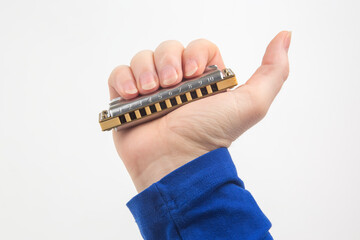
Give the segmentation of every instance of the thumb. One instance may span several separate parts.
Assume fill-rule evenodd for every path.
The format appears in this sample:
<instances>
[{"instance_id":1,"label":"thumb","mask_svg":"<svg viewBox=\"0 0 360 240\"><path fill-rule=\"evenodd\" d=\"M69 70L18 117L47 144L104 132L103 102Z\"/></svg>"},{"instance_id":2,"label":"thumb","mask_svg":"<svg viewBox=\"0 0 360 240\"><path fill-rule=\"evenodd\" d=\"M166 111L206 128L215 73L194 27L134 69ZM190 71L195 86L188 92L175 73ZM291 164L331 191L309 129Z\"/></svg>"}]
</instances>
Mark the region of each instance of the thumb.
<instances>
[{"instance_id":1,"label":"thumb","mask_svg":"<svg viewBox=\"0 0 360 240\"><path fill-rule=\"evenodd\" d=\"M253 120L259 121L264 117L272 102L280 90L282 85L287 78L289 73L289 66L287 53L290 45L291 37L291 32L283 31L278 34L269 44L264 55L261 65L247 82L233 91L231 92L235 95L241 116L238 116L242 119L249 119L249 116Z\"/></svg>"}]
</instances>

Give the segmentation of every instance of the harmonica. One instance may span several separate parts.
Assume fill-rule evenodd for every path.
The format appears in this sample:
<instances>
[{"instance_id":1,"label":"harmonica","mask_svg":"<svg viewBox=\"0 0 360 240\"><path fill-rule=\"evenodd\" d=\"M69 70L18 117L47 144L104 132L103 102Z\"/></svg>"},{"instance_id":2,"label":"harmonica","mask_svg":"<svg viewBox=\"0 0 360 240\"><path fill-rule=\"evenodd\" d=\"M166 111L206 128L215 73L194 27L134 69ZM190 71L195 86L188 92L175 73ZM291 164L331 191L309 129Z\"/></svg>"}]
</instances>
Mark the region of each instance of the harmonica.
<instances>
[{"instance_id":1,"label":"harmonica","mask_svg":"<svg viewBox=\"0 0 360 240\"><path fill-rule=\"evenodd\" d=\"M222 92L237 85L237 81L235 75L231 69L227 68L220 70L215 64L207 67L206 71L201 76L188 80L184 80L177 85L171 88L162 89L152 94L143 96L130 100L125 100L120 97L110 101L109 108L110 109L102 111L99 115L99 121L102 131L110 130L114 128L118 130L134 126L154 119L162 116L185 104Z\"/></svg>"}]
</instances>

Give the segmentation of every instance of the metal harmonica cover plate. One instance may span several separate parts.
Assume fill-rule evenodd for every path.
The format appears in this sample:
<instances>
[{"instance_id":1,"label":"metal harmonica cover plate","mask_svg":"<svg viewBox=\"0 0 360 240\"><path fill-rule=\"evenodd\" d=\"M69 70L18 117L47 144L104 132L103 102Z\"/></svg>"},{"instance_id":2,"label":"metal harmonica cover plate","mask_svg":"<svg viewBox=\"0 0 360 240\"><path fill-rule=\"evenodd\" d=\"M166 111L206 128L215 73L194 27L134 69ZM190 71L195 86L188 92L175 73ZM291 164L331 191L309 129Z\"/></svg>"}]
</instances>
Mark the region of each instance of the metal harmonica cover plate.
<instances>
[{"instance_id":1,"label":"metal harmonica cover plate","mask_svg":"<svg viewBox=\"0 0 360 240\"><path fill-rule=\"evenodd\" d=\"M152 94L143 96L130 100L125 100L121 98L113 99L110 103L109 110L102 111L99 116L99 122L103 131L115 128L119 129L133 126L153 119L161 116L189 102L199 99L203 97L212 95L230 88L234 87L237 83L235 76L231 69L227 69L219 70L216 65L213 65L208 67L204 74L194 79L186 80L171 88L162 89Z\"/></svg>"}]
</instances>

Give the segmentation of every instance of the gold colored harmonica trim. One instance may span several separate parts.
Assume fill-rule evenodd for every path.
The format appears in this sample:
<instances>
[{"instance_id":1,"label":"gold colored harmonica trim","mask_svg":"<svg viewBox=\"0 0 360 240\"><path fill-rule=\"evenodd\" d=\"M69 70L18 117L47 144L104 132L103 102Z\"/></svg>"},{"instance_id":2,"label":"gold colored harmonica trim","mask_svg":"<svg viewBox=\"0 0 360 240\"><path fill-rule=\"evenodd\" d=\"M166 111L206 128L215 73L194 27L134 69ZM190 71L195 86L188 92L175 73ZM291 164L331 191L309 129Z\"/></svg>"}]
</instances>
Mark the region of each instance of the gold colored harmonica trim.
<instances>
[{"instance_id":1,"label":"gold colored harmonica trim","mask_svg":"<svg viewBox=\"0 0 360 240\"><path fill-rule=\"evenodd\" d=\"M146 106L145 109L147 115L151 115L151 112L149 106Z\"/></svg>"},{"instance_id":2,"label":"gold colored harmonica trim","mask_svg":"<svg viewBox=\"0 0 360 240\"><path fill-rule=\"evenodd\" d=\"M159 111L160 113L161 109L160 104L159 103L155 103L155 107L158 113Z\"/></svg>"},{"instance_id":3,"label":"gold colored harmonica trim","mask_svg":"<svg viewBox=\"0 0 360 240\"><path fill-rule=\"evenodd\" d=\"M140 111L138 110L136 110L134 111L137 119L140 119L141 117Z\"/></svg>"},{"instance_id":4,"label":"gold colored harmonica trim","mask_svg":"<svg viewBox=\"0 0 360 240\"><path fill-rule=\"evenodd\" d=\"M237 85L237 81L235 77L227 79L223 81L221 81L216 83L219 91L229 88L229 86L233 86Z\"/></svg>"},{"instance_id":5,"label":"gold colored harmonica trim","mask_svg":"<svg viewBox=\"0 0 360 240\"><path fill-rule=\"evenodd\" d=\"M177 96L175 97L177 104L181 105L179 104L183 104L182 103L180 96Z\"/></svg>"},{"instance_id":6,"label":"gold colored harmonica trim","mask_svg":"<svg viewBox=\"0 0 360 240\"><path fill-rule=\"evenodd\" d=\"M125 116L126 122L130 122L131 120L129 113L126 113Z\"/></svg>"},{"instance_id":7,"label":"gold colored harmonica trim","mask_svg":"<svg viewBox=\"0 0 360 240\"><path fill-rule=\"evenodd\" d=\"M185 95L188 101L191 101L192 99L190 92L186 92Z\"/></svg>"},{"instance_id":8,"label":"gold colored harmonica trim","mask_svg":"<svg viewBox=\"0 0 360 240\"><path fill-rule=\"evenodd\" d=\"M165 103L167 107L167 108L171 108L172 106L172 105L169 99L167 99L166 98Z\"/></svg>"},{"instance_id":9,"label":"gold colored harmonica trim","mask_svg":"<svg viewBox=\"0 0 360 240\"><path fill-rule=\"evenodd\" d=\"M100 123L102 131L103 131L113 128L115 126L120 126L121 124L120 120L118 119L120 118L114 118L110 119L106 121L104 121Z\"/></svg>"}]
</instances>

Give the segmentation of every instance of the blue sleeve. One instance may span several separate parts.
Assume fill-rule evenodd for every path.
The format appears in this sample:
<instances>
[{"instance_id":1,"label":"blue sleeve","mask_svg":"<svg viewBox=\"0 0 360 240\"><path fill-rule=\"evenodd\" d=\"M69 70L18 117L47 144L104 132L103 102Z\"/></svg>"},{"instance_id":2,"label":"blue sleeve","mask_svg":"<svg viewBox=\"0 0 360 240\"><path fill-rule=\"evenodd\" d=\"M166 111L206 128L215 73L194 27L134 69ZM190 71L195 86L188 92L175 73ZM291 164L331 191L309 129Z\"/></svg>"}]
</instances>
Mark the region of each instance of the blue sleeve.
<instances>
[{"instance_id":1,"label":"blue sleeve","mask_svg":"<svg viewBox=\"0 0 360 240\"><path fill-rule=\"evenodd\" d=\"M195 159L172 172L137 195L126 204L132 213L144 239L164 240L169 239L173 240L180 239L184 240L207 239L246 239L267 240L272 238L269 232L271 224L258 206L251 194L245 189L242 181L238 178L236 170L227 148L219 148Z\"/></svg>"}]
</instances>

